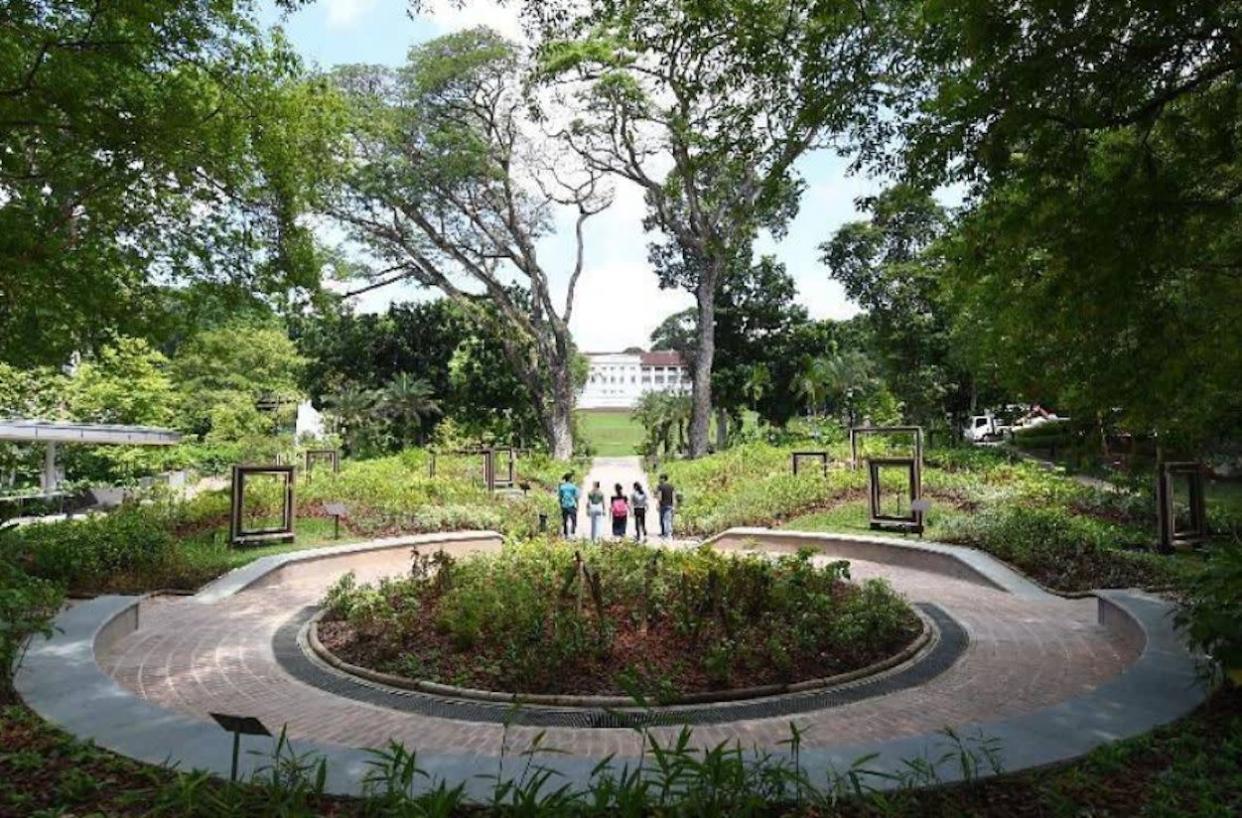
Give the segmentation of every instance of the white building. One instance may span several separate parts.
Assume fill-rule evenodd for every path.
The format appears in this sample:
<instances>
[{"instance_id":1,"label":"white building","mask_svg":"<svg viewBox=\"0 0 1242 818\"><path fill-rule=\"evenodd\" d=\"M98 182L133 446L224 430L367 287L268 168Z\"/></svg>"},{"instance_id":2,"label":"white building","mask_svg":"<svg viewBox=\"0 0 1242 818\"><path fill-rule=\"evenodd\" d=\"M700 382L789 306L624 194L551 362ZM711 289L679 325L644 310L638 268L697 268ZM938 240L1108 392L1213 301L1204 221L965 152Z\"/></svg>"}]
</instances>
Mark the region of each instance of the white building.
<instances>
[{"instance_id":1,"label":"white building","mask_svg":"<svg viewBox=\"0 0 1242 818\"><path fill-rule=\"evenodd\" d=\"M644 351L640 349L630 349L623 352L611 353L586 353L590 366L588 379L578 398L578 407L585 409L615 408L624 409L633 408L644 393L655 391L689 393L691 389L690 373L678 352L669 350Z\"/></svg>"}]
</instances>

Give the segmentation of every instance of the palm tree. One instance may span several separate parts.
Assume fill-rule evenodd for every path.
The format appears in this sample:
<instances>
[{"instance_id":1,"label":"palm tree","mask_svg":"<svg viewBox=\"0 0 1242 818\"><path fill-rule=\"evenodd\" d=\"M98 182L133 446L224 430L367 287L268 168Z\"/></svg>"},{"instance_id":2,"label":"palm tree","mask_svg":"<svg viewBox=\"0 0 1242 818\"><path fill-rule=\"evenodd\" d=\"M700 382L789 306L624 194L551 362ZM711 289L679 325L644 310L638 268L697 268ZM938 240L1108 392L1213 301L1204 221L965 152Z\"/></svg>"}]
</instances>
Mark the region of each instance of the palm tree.
<instances>
[{"instance_id":1,"label":"palm tree","mask_svg":"<svg viewBox=\"0 0 1242 818\"><path fill-rule=\"evenodd\" d=\"M423 379L413 377L403 372L392 379L379 396L381 410L387 415L395 428L397 439L405 444L410 438L412 429L416 430L418 442L423 443L426 420L443 414L441 408L434 396L434 391L430 383Z\"/></svg>"},{"instance_id":2,"label":"palm tree","mask_svg":"<svg viewBox=\"0 0 1242 818\"><path fill-rule=\"evenodd\" d=\"M824 402L829 378L827 361L821 357L805 359L801 370L795 378L793 385L795 394L806 402L807 414L808 419L813 417L818 409Z\"/></svg>"},{"instance_id":3,"label":"palm tree","mask_svg":"<svg viewBox=\"0 0 1242 818\"><path fill-rule=\"evenodd\" d=\"M844 353L838 352L824 360L823 376L826 393L838 397L840 406L844 409L846 424L853 427L855 420L855 413L857 399L868 391L872 383L871 362L866 355L856 350L852 350Z\"/></svg>"},{"instance_id":4,"label":"palm tree","mask_svg":"<svg viewBox=\"0 0 1242 818\"><path fill-rule=\"evenodd\" d=\"M378 396L373 390L364 389L353 383L348 383L335 394L326 399L327 407L335 419L337 430L341 435L346 448L352 453L358 452L362 434L368 423L374 420L373 410Z\"/></svg>"},{"instance_id":5,"label":"palm tree","mask_svg":"<svg viewBox=\"0 0 1242 818\"><path fill-rule=\"evenodd\" d=\"M760 363L750 367L743 390L753 405L758 403L771 389L772 381L771 373L766 364Z\"/></svg>"}]
</instances>

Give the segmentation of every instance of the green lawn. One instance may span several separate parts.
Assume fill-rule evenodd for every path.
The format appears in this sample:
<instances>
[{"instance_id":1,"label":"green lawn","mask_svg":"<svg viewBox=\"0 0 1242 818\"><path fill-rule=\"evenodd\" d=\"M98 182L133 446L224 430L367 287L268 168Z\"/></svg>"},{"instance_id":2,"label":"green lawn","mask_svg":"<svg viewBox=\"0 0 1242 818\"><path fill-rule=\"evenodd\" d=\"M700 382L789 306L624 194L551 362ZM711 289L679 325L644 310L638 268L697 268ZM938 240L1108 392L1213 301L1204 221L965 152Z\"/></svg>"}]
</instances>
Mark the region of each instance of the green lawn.
<instances>
[{"instance_id":1,"label":"green lawn","mask_svg":"<svg viewBox=\"0 0 1242 818\"><path fill-rule=\"evenodd\" d=\"M634 420L629 409L595 409L591 410L578 410L577 416L580 433L592 447L596 455L605 456L624 456L635 455L644 438L644 431L640 423Z\"/></svg>"}]
</instances>

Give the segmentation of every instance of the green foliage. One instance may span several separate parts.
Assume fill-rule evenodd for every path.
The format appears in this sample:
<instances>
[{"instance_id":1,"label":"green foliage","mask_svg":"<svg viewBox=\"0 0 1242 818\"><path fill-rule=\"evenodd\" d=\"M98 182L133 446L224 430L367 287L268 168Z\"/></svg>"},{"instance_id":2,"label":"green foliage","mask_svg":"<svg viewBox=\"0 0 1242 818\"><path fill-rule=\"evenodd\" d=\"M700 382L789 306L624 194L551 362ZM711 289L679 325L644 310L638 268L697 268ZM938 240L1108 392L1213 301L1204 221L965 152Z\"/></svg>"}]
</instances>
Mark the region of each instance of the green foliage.
<instances>
[{"instance_id":1,"label":"green foliage","mask_svg":"<svg viewBox=\"0 0 1242 818\"><path fill-rule=\"evenodd\" d=\"M22 657L27 637L36 634L51 635L51 621L63 602L64 594L59 586L51 582L30 576L4 558L0 551L0 701L6 699L11 692L13 674Z\"/></svg>"},{"instance_id":2,"label":"green foliage","mask_svg":"<svg viewBox=\"0 0 1242 818\"><path fill-rule=\"evenodd\" d=\"M651 391L643 394L632 412L632 417L646 432L639 449L644 455L670 457L687 452L688 443L687 433L691 418L691 402L688 396L671 392Z\"/></svg>"},{"instance_id":3,"label":"green foliage","mask_svg":"<svg viewBox=\"0 0 1242 818\"><path fill-rule=\"evenodd\" d=\"M574 464L538 456L518 459L517 472L519 480L534 485L530 492L520 497L489 493L483 483L481 456L437 455L435 478L429 476L429 455L423 450L409 449L398 455L344 464L340 473L317 475L302 487L299 501L310 506L325 502L345 502L350 509L349 524L355 531L369 536L462 529L475 529L530 534L536 530L540 512L556 518L555 498L548 491L565 471L574 471Z\"/></svg>"},{"instance_id":4,"label":"green foliage","mask_svg":"<svg viewBox=\"0 0 1242 818\"><path fill-rule=\"evenodd\" d=\"M1193 644L1208 654L1217 665L1228 671L1242 670L1242 545L1236 540L1213 548L1204 567L1190 582L1178 614L1178 622L1186 631Z\"/></svg>"},{"instance_id":5,"label":"green foliage","mask_svg":"<svg viewBox=\"0 0 1242 818\"><path fill-rule=\"evenodd\" d=\"M1044 584L1061 590L1080 591L1095 588L1117 588L1166 584L1171 577L1166 560L1152 554L1121 550L1132 543L1116 528L1057 507L1031 508L1018 506L994 508L960 519L959 524L950 530L947 539L984 548Z\"/></svg>"},{"instance_id":6,"label":"green foliage","mask_svg":"<svg viewBox=\"0 0 1242 818\"><path fill-rule=\"evenodd\" d=\"M953 336L977 376L989 371L1012 393L1047 402L1085 419L1120 413L1122 426L1139 433L1158 432L1164 445L1196 448L1238 432L1240 358L1220 351L1242 346L1238 307L1242 284L1237 272L1242 161L1235 149L1238 109L1236 49L1225 43L1238 22L1238 3L1203 0L1171 4L1155 0L1064 6L1042 0L1006 3L941 2L905 19L904 97L896 119L903 121L901 149L909 174L928 187L959 180L971 186L964 212L927 267L939 270L953 307Z\"/></svg>"},{"instance_id":7,"label":"green foliage","mask_svg":"<svg viewBox=\"0 0 1242 818\"><path fill-rule=\"evenodd\" d=\"M77 367L68 385L67 400L70 414L74 419L88 422L166 426L173 416L174 400L173 385L168 373L168 360L142 339L122 338L103 348L95 358L85 360Z\"/></svg>"},{"instance_id":8,"label":"green foliage","mask_svg":"<svg viewBox=\"0 0 1242 818\"><path fill-rule=\"evenodd\" d=\"M554 4L532 6L532 18L542 36L538 79L564 92L574 108L573 147L591 166L641 185L648 207L647 229L658 228L668 239L652 245L650 256L663 285L683 288L696 296L698 358L709 376L714 365L715 300L736 272L751 266L753 244L761 230L780 236L796 212L803 183L795 169L798 158L830 136L849 134L870 121L879 98L871 92L886 54L885 5L751 0L696 6L679 2L615 3L605 0L565 7ZM712 382L696 375L690 446L693 456L706 454ZM734 405L737 386L722 405Z\"/></svg>"},{"instance_id":9,"label":"green foliage","mask_svg":"<svg viewBox=\"0 0 1242 818\"><path fill-rule=\"evenodd\" d=\"M0 562L12 562L32 575L51 580L71 588L104 587L112 575L158 576L174 557L174 539L162 516L153 511L131 507L112 514L62 522L32 525L0 532Z\"/></svg>"},{"instance_id":10,"label":"green foliage","mask_svg":"<svg viewBox=\"0 0 1242 818\"><path fill-rule=\"evenodd\" d=\"M658 631L681 646L678 660L715 687L727 686L739 673L784 682L807 670L826 675L860 666L895 651L916 632L914 616L904 601L884 581L872 580L859 587L848 584L848 563L815 564L812 551L771 559L755 555L727 556L710 549L653 552L639 545L582 546L561 541L510 541L501 553L459 560L416 555L411 578L358 586L350 575L334 585L324 600L330 619L348 624L352 642L387 669L402 673L414 668L422 678L524 692L563 692L583 674L599 674L598 665L609 667L621 633L628 642ZM638 661L620 668L617 678L603 684L667 689L667 680L651 676L645 664ZM441 644L425 634L429 619L446 640Z\"/></svg>"},{"instance_id":11,"label":"green foliage","mask_svg":"<svg viewBox=\"0 0 1242 818\"><path fill-rule=\"evenodd\" d=\"M156 282L230 277L262 292L295 296L317 288L319 269L307 229L298 222L323 164L313 159L331 137L335 107L322 86L304 80L297 58L282 39L257 32L258 3L245 0L187 4L170 0L122 0L99 4L50 0L7 4L0 39L0 245L0 356L9 362L63 364L72 352L98 349L119 332L136 334L159 307Z\"/></svg>"},{"instance_id":12,"label":"green foliage","mask_svg":"<svg viewBox=\"0 0 1242 818\"><path fill-rule=\"evenodd\" d=\"M182 345L172 363L172 371L182 398L176 420L181 429L217 440L236 440L271 432L274 418L257 410L259 400L281 403L286 415L301 397L299 380L306 361L280 326L235 322L196 333Z\"/></svg>"},{"instance_id":13,"label":"green foliage","mask_svg":"<svg viewBox=\"0 0 1242 818\"><path fill-rule=\"evenodd\" d=\"M534 143L536 113L523 97L524 66L520 50L488 27L479 27L445 35L413 47L406 65L398 69L358 65L338 69L335 79L351 105L350 142L336 159L340 185L329 207L352 239L370 248L373 257L397 262L402 277L437 290L475 321L494 324L492 331L504 337L499 349L525 388L543 442L558 457L572 456L571 418L577 353L568 326L575 283L581 273L584 243L583 223L612 203L596 173L581 173L558 156L563 146L556 136ZM549 276L534 250L536 243L551 232L561 204L573 206L578 261L571 272L568 300L560 307L549 290ZM450 372L460 378L475 377L479 357L472 337L455 347ZM384 221L374 219L377 210L390 214ZM390 270L370 277L382 279Z\"/></svg>"},{"instance_id":14,"label":"green foliage","mask_svg":"<svg viewBox=\"0 0 1242 818\"><path fill-rule=\"evenodd\" d=\"M901 184L862 202L871 218L843 225L821 247L823 263L828 267L831 277L842 284L848 296L867 310L864 320L871 328L874 347L886 383L906 408L907 419L924 423L948 413L960 416L968 409L972 396L973 378L963 365L959 344L970 344L970 338L952 339L950 332L956 306L940 282L940 273L927 249L947 229L949 215L930 195ZM978 378L986 377L988 369L980 363Z\"/></svg>"}]
</instances>

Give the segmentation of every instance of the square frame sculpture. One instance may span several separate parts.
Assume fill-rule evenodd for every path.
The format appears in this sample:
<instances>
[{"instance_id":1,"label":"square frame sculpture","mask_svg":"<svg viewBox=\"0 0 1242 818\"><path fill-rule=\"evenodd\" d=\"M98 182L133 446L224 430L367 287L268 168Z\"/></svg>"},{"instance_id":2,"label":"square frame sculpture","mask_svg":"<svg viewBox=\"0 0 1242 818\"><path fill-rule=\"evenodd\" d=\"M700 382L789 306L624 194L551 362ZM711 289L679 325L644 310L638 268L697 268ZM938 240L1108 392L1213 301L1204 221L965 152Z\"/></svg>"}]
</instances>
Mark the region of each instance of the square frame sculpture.
<instances>
[{"instance_id":1,"label":"square frame sculpture","mask_svg":"<svg viewBox=\"0 0 1242 818\"><path fill-rule=\"evenodd\" d=\"M894 426L884 427L864 426L862 427L851 427L849 435L851 457L850 460L851 468L855 469L859 466L858 449L858 439L864 435L912 434L914 438L914 445L913 458L916 464L916 476L921 486L921 471L923 462L924 438L924 433L921 426Z\"/></svg>"},{"instance_id":2,"label":"square frame sculpture","mask_svg":"<svg viewBox=\"0 0 1242 818\"><path fill-rule=\"evenodd\" d=\"M331 465L333 473L339 473L340 469L340 451L337 449L308 449L304 454L304 471L308 479L313 470L315 464L321 461L328 461Z\"/></svg>"},{"instance_id":3,"label":"square frame sculpture","mask_svg":"<svg viewBox=\"0 0 1242 818\"><path fill-rule=\"evenodd\" d=\"M294 523L295 517L294 494L295 468L290 465L233 465L232 478L229 543L233 545L244 545L275 542L292 542L294 538ZM281 526L259 529L246 529L243 525L245 514L244 503L246 478L255 475L276 475L283 481Z\"/></svg>"},{"instance_id":4,"label":"square frame sculpture","mask_svg":"<svg viewBox=\"0 0 1242 818\"><path fill-rule=\"evenodd\" d=\"M917 460L913 458L874 458L867 461L868 466L869 523L872 530L896 529L922 534L924 529L923 512L920 507L921 493L921 483ZM883 467L903 467L908 470L910 510L908 514L902 515L883 514L881 510L881 493L880 472Z\"/></svg>"},{"instance_id":5,"label":"square frame sculpture","mask_svg":"<svg viewBox=\"0 0 1242 818\"><path fill-rule=\"evenodd\" d=\"M485 466L484 464L485 480L489 490L493 491L497 488L512 488L516 482L516 457L515 450L511 447L507 448L489 448L484 450ZM496 466L496 456L502 453L507 454L507 462L504 472L499 475Z\"/></svg>"},{"instance_id":6,"label":"square frame sculpture","mask_svg":"<svg viewBox=\"0 0 1242 818\"><path fill-rule=\"evenodd\" d=\"M1157 479L1157 497L1158 549L1167 554L1179 546L1189 547L1206 540L1209 534L1206 515L1203 465L1198 462L1166 462L1160 464ZM1190 525L1187 529L1177 529L1174 483L1177 477L1186 477L1189 489Z\"/></svg>"},{"instance_id":7,"label":"square frame sculpture","mask_svg":"<svg viewBox=\"0 0 1242 818\"><path fill-rule=\"evenodd\" d=\"M801 459L818 459L821 464L821 469L824 476L827 475L829 459L827 451L796 451L791 454L791 468L794 475L799 474L799 463Z\"/></svg>"}]
</instances>

